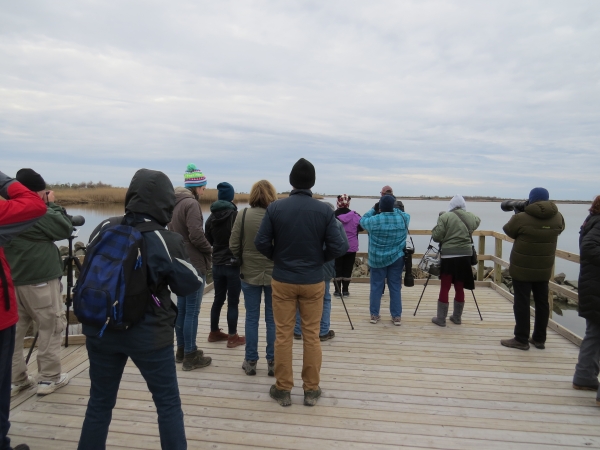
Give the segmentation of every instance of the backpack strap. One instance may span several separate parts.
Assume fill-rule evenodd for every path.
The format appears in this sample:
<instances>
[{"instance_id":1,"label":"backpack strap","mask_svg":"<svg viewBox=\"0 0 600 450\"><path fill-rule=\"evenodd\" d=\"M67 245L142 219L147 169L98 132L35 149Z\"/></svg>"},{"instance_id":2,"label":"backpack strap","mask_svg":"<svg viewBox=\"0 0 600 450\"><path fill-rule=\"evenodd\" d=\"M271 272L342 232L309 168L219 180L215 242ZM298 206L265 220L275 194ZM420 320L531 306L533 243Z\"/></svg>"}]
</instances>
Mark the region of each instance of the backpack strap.
<instances>
[{"instance_id":1,"label":"backpack strap","mask_svg":"<svg viewBox=\"0 0 600 450\"><path fill-rule=\"evenodd\" d=\"M472 237L472 232L469 228L466 222L462 216L455 210L451 211L456 214L466 227L470 237L471 243L474 244Z\"/></svg>"},{"instance_id":2,"label":"backpack strap","mask_svg":"<svg viewBox=\"0 0 600 450\"><path fill-rule=\"evenodd\" d=\"M245 219L248 208L245 208L243 212L242 219L241 230L239 242L241 253L243 253L243 246L244 230Z\"/></svg>"}]
</instances>

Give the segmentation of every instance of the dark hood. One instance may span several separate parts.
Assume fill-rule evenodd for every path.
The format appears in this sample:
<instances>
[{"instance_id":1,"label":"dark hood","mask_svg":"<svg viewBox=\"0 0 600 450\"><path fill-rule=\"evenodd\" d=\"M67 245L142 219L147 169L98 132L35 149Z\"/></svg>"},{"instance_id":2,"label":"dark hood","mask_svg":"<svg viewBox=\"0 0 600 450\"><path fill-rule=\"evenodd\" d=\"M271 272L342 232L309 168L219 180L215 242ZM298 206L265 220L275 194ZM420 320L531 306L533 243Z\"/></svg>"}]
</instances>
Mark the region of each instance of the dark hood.
<instances>
[{"instance_id":1,"label":"dark hood","mask_svg":"<svg viewBox=\"0 0 600 450\"><path fill-rule=\"evenodd\" d=\"M126 195L125 204L125 209L126 213L132 213L149 215L157 221L160 225L166 226L171 220L175 203L175 195L173 186L170 180L163 172L146 169L140 169L135 174L132 179Z\"/></svg>"},{"instance_id":2,"label":"dark hood","mask_svg":"<svg viewBox=\"0 0 600 450\"><path fill-rule=\"evenodd\" d=\"M539 219L548 219L554 217L558 212L558 208L553 202L549 201L540 201L533 203L526 206L524 211L528 214Z\"/></svg>"},{"instance_id":3,"label":"dark hood","mask_svg":"<svg viewBox=\"0 0 600 450\"><path fill-rule=\"evenodd\" d=\"M236 205L231 202L226 201L222 200L218 200L212 204L210 208L212 215L212 220L216 226L220 226L224 223L230 220L232 215L237 211Z\"/></svg>"}]
</instances>

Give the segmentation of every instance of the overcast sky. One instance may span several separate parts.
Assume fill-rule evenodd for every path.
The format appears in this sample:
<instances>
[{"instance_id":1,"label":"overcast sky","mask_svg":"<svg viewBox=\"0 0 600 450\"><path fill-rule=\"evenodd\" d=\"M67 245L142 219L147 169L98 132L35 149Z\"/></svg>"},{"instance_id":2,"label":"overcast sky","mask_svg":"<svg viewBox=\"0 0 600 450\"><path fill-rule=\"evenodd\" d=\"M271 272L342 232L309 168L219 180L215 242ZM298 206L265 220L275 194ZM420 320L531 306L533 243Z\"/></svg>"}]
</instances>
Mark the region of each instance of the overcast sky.
<instances>
[{"instance_id":1,"label":"overcast sky","mask_svg":"<svg viewBox=\"0 0 600 450\"><path fill-rule=\"evenodd\" d=\"M165 171L176 185L181 185L186 164L193 162L204 171L211 188L221 181L231 182L238 191L248 191L254 180L270 179L279 191L289 190L288 171L300 156L314 163L317 173L316 192L376 195L384 184L390 184L399 196L452 194L526 197L531 187L546 186L554 199L590 199L600 193L600 1L348 1L113 1L5 1L0 9L0 170L12 175L21 167L33 167L49 182L99 181L126 187L136 169L143 167Z\"/></svg>"}]
</instances>

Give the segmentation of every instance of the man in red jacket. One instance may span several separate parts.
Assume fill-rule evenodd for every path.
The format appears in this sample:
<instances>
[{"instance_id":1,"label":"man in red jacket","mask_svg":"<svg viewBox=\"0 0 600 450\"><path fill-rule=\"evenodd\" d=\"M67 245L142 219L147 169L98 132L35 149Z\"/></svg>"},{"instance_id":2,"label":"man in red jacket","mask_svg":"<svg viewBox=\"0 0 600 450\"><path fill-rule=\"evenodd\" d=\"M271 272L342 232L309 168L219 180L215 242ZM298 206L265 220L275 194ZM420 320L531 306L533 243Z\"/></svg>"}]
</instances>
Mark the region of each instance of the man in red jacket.
<instances>
[{"instance_id":1,"label":"man in red jacket","mask_svg":"<svg viewBox=\"0 0 600 450\"><path fill-rule=\"evenodd\" d=\"M46 204L39 196L0 171L0 196L6 201L0 201L0 450L11 449L10 440L7 435L10 425L9 421L12 359L15 341L15 326L18 320L17 308L14 287L12 281L9 267L4 254L4 246L13 238L33 224L47 212ZM14 450L29 450L28 445L22 444L17 446Z\"/></svg>"}]
</instances>

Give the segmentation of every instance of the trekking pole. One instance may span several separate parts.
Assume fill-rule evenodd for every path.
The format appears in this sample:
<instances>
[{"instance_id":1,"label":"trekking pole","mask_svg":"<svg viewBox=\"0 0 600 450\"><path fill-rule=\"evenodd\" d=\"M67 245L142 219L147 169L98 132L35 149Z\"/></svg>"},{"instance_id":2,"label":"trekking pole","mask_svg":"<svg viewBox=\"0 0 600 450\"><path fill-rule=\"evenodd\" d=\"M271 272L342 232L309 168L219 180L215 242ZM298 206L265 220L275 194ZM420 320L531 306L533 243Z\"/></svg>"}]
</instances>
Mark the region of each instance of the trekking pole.
<instances>
[{"instance_id":1,"label":"trekking pole","mask_svg":"<svg viewBox=\"0 0 600 450\"><path fill-rule=\"evenodd\" d=\"M476 300L473 290L471 290L474 300L475 303L479 314L480 315L480 319L483 320L481 313Z\"/></svg>"},{"instance_id":2,"label":"trekking pole","mask_svg":"<svg viewBox=\"0 0 600 450\"><path fill-rule=\"evenodd\" d=\"M29 361L32 354L33 350L35 346L39 335L39 331L38 331L35 336L30 348L28 354L26 358L25 363L27 365Z\"/></svg>"},{"instance_id":3,"label":"trekking pole","mask_svg":"<svg viewBox=\"0 0 600 450\"><path fill-rule=\"evenodd\" d=\"M340 293L340 298L341 300L345 310L351 326L351 329L354 330L354 328L352 322L345 304L342 292L337 281L337 279L333 278L334 282L335 289Z\"/></svg>"},{"instance_id":4,"label":"trekking pole","mask_svg":"<svg viewBox=\"0 0 600 450\"><path fill-rule=\"evenodd\" d=\"M415 316L425 291L429 281L431 277L431 274L428 274L428 276L424 286L424 288L421 295L415 310L413 316Z\"/></svg>"}]
</instances>

